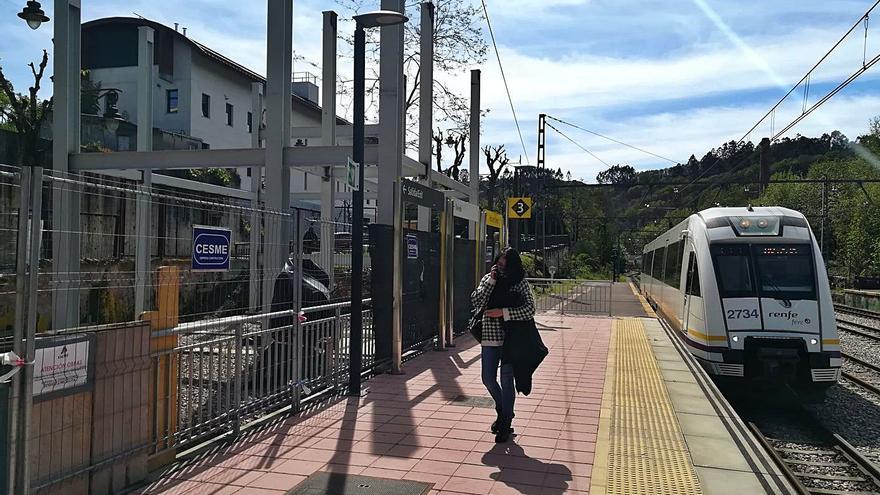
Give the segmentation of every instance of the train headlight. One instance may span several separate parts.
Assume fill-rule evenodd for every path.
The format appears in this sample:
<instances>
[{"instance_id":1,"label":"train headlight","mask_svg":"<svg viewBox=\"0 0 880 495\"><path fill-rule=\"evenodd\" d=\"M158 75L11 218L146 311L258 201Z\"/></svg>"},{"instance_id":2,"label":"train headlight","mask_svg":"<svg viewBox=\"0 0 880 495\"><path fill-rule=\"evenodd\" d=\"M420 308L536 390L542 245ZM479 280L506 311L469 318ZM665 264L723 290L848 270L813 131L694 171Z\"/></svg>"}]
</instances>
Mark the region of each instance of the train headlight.
<instances>
[{"instance_id":1,"label":"train headlight","mask_svg":"<svg viewBox=\"0 0 880 495\"><path fill-rule=\"evenodd\" d=\"M742 219L739 224L742 229L748 229L751 225L751 221L748 219Z\"/></svg>"},{"instance_id":2,"label":"train headlight","mask_svg":"<svg viewBox=\"0 0 880 495\"><path fill-rule=\"evenodd\" d=\"M816 339L810 339L810 344L812 345L816 345L818 344L818 340Z\"/></svg>"},{"instance_id":3,"label":"train headlight","mask_svg":"<svg viewBox=\"0 0 880 495\"><path fill-rule=\"evenodd\" d=\"M769 222L765 219L760 219L759 221L758 219L757 226L761 229L765 229L769 226Z\"/></svg>"},{"instance_id":4,"label":"train headlight","mask_svg":"<svg viewBox=\"0 0 880 495\"><path fill-rule=\"evenodd\" d=\"M739 337L737 336L733 336L732 338L733 342L737 342L739 341Z\"/></svg>"}]
</instances>

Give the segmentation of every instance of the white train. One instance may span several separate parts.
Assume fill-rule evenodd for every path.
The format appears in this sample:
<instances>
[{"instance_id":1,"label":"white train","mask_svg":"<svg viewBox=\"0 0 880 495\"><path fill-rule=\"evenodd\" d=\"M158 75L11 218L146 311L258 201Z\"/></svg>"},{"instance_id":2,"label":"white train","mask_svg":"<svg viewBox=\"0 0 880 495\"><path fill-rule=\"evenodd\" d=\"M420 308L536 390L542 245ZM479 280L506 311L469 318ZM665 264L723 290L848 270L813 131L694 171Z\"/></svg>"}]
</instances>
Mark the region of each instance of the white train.
<instances>
[{"instance_id":1,"label":"white train","mask_svg":"<svg viewBox=\"0 0 880 495\"><path fill-rule=\"evenodd\" d=\"M805 217L799 212L779 207L711 208L691 216L644 247L641 289L652 305L679 333L691 352L711 375L776 380L806 384L820 391L837 382L840 373L841 353L829 283L820 250Z\"/></svg>"}]
</instances>

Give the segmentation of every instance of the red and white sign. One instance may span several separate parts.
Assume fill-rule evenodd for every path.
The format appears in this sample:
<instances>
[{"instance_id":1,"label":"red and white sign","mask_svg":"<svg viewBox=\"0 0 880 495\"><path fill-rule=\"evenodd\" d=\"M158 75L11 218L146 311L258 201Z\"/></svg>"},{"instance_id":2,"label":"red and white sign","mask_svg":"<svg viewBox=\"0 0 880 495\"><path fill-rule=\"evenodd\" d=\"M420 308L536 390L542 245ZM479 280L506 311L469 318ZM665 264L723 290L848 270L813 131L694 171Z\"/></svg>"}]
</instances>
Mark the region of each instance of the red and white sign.
<instances>
[{"instance_id":1,"label":"red and white sign","mask_svg":"<svg viewBox=\"0 0 880 495\"><path fill-rule=\"evenodd\" d=\"M88 381L90 342L87 340L83 341L71 342L35 349L34 374L34 386L33 395L37 396L54 392L86 385Z\"/></svg>"}]
</instances>

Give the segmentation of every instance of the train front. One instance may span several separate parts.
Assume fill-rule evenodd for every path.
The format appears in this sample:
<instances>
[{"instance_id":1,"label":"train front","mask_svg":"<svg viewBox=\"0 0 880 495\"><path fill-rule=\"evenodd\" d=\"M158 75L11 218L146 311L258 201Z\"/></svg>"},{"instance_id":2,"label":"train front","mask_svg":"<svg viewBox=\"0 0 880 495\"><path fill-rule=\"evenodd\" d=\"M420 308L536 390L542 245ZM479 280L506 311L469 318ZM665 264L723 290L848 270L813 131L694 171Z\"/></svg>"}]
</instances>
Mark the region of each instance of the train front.
<instances>
[{"instance_id":1,"label":"train front","mask_svg":"<svg viewBox=\"0 0 880 495\"><path fill-rule=\"evenodd\" d=\"M724 357L725 363L739 363L744 377L765 380L795 382L821 390L837 381L840 372L841 356L830 289L823 259L818 246L803 215L795 211L782 208L750 208L742 214L717 217L707 223L710 253L717 283L722 319L727 333L729 349Z\"/></svg>"}]
</instances>

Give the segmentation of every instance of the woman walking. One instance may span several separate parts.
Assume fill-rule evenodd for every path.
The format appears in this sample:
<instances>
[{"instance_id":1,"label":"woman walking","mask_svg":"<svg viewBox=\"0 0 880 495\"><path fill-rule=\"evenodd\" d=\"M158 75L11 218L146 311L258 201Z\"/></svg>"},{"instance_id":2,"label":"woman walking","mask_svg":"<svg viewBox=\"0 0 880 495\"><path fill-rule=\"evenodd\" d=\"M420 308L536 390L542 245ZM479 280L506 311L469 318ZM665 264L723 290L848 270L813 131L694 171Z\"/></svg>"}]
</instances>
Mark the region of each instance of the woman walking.
<instances>
[{"instance_id":1,"label":"woman walking","mask_svg":"<svg viewBox=\"0 0 880 495\"><path fill-rule=\"evenodd\" d=\"M482 381L495 402L497 418L492 425L492 432L496 434L495 441L499 443L506 442L513 431L511 424L514 414L514 405L516 392L514 381L514 368L512 363L502 363L502 352L505 341L504 322L533 320L535 312L534 299L530 285L526 281L521 259L517 250L507 247L497 259L489 274L485 275L471 297L474 308L483 308L481 349ZM497 380L499 364L501 368L501 382L500 387Z\"/></svg>"}]
</instances>

